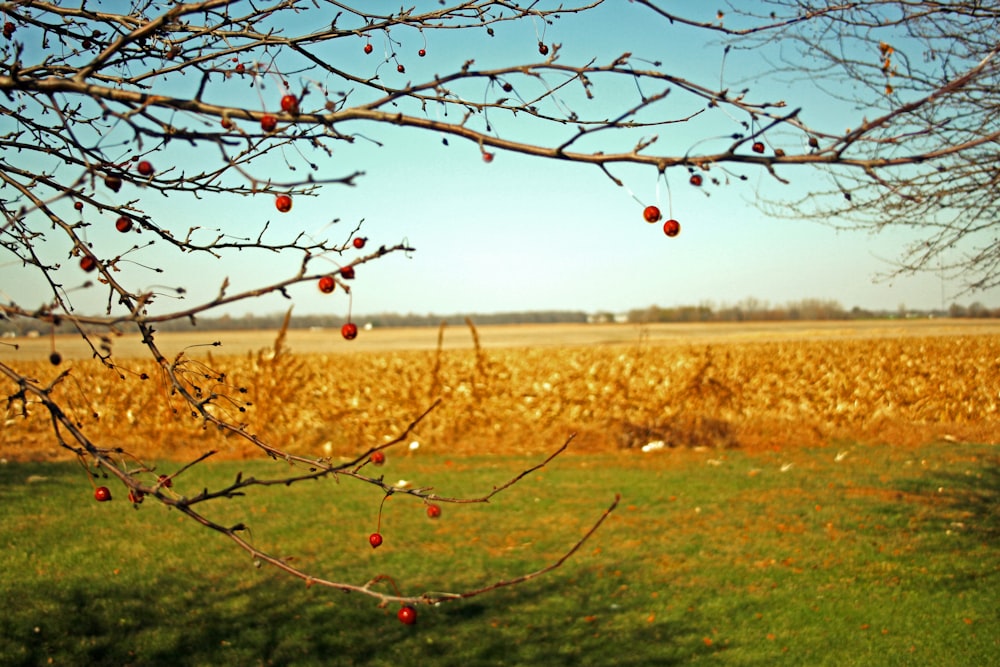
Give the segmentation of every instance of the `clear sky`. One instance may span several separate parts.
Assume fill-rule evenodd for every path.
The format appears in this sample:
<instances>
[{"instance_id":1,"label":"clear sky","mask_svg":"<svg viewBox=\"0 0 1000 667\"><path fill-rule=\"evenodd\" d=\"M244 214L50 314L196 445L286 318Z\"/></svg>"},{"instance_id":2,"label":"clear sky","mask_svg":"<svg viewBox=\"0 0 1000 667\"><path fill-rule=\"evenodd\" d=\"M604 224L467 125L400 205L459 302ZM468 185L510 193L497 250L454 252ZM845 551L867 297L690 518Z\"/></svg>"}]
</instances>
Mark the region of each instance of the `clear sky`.
<instances>
[{"instance_id":1,"label":"clear sky","mask_svg":"<svg viewBox=\"0 0 1000 667\"><path fill-rule=\"evenodd\" d=\"M667 171L668 186L652 169L617 169L628 187L617 187L598 169L499 152L489 165L481 159L477 146L453 137L445 147L440 135L370 125L353 128L380 140L382 147L363 141L335 147L334 157L321 160L321 176L336 176L360 169L367 173L354 187L327 185L317 197L297 196L291 213L278 214L268 193L251 198L161 196L137 191L147 212L181 233L192 225L218 226L233 233L253 235L270 219L272 240L300 232L342 239L363 219L362 233L374 246L408 240L417 250L409 256L393 255L359 268L353 287L353 313L437 313L548 310L620 311L652 305L733 304L750 296L773 305L808 298L835 299L846 307L935 309L954 302L1000 304L1000 293L990 292L955 298L956 287L933 274L878 282L913 234L896 230L878 235L839 231L817 223L768 217L754 202L758 197L799 196L820 181L808 166L781 172L793 182L782 186L761 170L733 167L750 178L722 187L689 187L686 171ZM722 48L702 33L668 25L630 3L613 3L589 19L565 18L546 29L545 41L563 43L566 61L593 54L607 61L625 50L663 62L671 71L714 86L722 75ZM226 275L237 288L251 288L295 273L300 257L245 253L219 261L191 255L177 258L154 248L131 254L137 263L122 272L140 285L185 285L185 307L214 296ZM406 77L413 80L454 69L471 56L481 65L538 59L534 25L497 29L498 36L428 33L424 60L411 55L425 43L415 32L394 34L409 54ZM311 283L292 290L296 313L347 313L347 300L341 291L324 296ZM45 297L33 287L36 277L0 258L0 277L5 291L27 306ZM719 127L699 122L658 129L663 150L678 154ZM803 106L817 121L848 124L809 89L781 91L791 106ZM209 168L219 160L218 150L210 147L201 153L182 151L156 156L159 170L165 165ZM679 236L667 239L659 226L643 222L641 203L658 205L683 225ZM349 41L342 55L359 73L378 65L384 47L365 57L358 42ZM229 314L276 312L289 304L279 297L229 307ZM106 220L91 231L91 237L122 250L137 240L117 237ZM757 69L750 52L727 64L725 75L737 78ZM79 310L101 309L108 294L73 292ZM597 86L591 110L618 101L623 89ZM280 158L266 162L277 180L293 177ZM698 104L678 98L677 115L697 110ZM68 263L69 281L83 281L74 263ZM168 271L158 276L139 265L159 265ZM497 118L499 132L511 119ZM263 95L279 96L273 84Z\"/></svg>"}]
</instances>

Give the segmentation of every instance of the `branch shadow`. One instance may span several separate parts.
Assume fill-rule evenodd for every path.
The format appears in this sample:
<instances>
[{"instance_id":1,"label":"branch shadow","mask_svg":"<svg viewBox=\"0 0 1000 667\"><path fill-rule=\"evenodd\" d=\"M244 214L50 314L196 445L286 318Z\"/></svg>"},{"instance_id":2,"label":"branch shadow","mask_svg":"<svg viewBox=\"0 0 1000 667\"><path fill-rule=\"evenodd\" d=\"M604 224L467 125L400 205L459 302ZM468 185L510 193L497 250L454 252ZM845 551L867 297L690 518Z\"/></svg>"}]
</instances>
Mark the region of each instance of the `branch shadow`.
<instances>
[{"instance_id":1,"label":"branch shadow","mask_svg":"<svg viewBox=\"0 0 1000 667\"><path fill-rule=\"evenodd\" d=\"M17 613L0 616L0 661L7 665L75 664L102 665L220 665L224 664L341 665L610 665L675 665L718 650L703 643L704 630L677 619L635 623L622 632L621 620L552 613L552 609L566 609L566 597L585 599L588 594L553 583L494 593L485 598L420 609L417 626L404 626L395 617L395 608L380 609L364 596L303 589L277 575L251 584L233 577L163 578L123 590L110 579L79 580L68 586L53 582L27 582L3 593L8 600L20 600Z\"/></svg>"}]
</instances>

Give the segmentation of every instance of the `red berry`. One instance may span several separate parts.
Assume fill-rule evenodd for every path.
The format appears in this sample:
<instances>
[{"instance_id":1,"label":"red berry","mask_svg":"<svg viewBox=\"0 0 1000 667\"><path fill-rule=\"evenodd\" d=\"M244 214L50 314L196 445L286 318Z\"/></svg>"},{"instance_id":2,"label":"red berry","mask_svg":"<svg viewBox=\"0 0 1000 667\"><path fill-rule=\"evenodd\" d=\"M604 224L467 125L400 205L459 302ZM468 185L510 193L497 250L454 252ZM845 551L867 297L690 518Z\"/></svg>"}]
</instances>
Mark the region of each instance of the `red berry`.
<instances>
[{"instance_id":1,"label":"red berry","mask_svg":"<svg viewBox=\"0 0 1000 667\"><path fill-rule=\"evenodd\" d=\"M366 243L366 239L362 237L355 237L352 242L353 246L357 249L363 249Z\"/></svg>"},{"instance_id":2,"label":"red berry","mask_svg":"<svg viewBox=\"0 0 1000 667\"><path fill-rule=\"evenodd\" d=\"M690 184L694 186L701 186L703 181L703 177L699 174L692 174L689 180Z\"/></svg>"},{"instance_id":3,"label":"red berry","mask_svg":"<svg viewBox=\"0 0 1000 667\"><path fill-rule=\"evenodd\" d=\"M673 219L669 219L664 223L663 230L666 236L670 237L674 237L678 235L680 231L680 224L677 220Z\"/></svg>"},{"instance_id":4,"label":"red berry","mask_svg":"<svg viewBox=\"0 0 1000 667\"><path fill-rule=\"evenodd\" d=\"M357 327L354 323L348 322L342 326L341 331L343 337L347 340L352 340L356 338L358 331Z\"/></svg>"},{"instance_id":5,"label":"red berry","mask_svg":"<svg viewBox=\"0 0 1000 667\"><path fill-rule=\"evenodd\" d=\"M129 489L128 497L129 501L135 504L142 503L144 498L144 494L140 491Z\"/></svg>"},{"instance_id":6,"label":"red berry","mask_svg":"<svg viewBox=\"0 0 1000 667\"><path fill-rule=\"evenodd\" d=\"M120 177L114 175L106 176L104 181L106 186L110 189L115 192L119 191L122 185L122 181Z\"/></svg>"},{"instance_id":7,"label":"red berry","mask_svg":"<svg viewBox=\"0 0 1000 667\"><path fill-rule=\"evenodd\" d=\"M365 54L371 54L373 51L373 47L371 43L366 43L363 50Z\"/></svg>"},{"instance_id":8,"label":"red berry","mask_svg":"<svg viewBox=\"0 0 1000 667\"><path fill-rule=\"evenodd\" d=\"M422 48L418 52L418 56L421 57L425 57L426 55L426 50Z\"/></svg>"},{"instance_id":9,"label":"red berry","mask_svg":"<svg viewBox=\"0 0 1000 667\"><path fill-rule=\"evenodd\" d=\"M169 476L165 475L158 475L158 483L162 486L166 488L172 487L172 480Z\"/></svg>"},{"instance_id":10,"label":"red berry","mask_svg":"<svg viewBox=\"0 0 1000 667\"><path fill-rule=\"evenodd\" d=\"M756 153L762 154L765 150L765 146L763 142L757 141L752 144L752 151Z\"/></svg>"},{"instance_id":11,"label":"red berry","mask_svg":"<svg viewBox=\"0 0 1000 667\"><path fill-rule=\"evenodd\" d=\"M275 200L275 207L279 212L286 213L291 210L292 206L292 198L288 195L283 194L277 196Z\"/></svg>"},{"instance_id":12,"label":"red berry","mask_svg":"<svg viewBox=\"0 0 1000 667\"><path fill-rule=\"evenodd\" d=\"M245 65L242 63L238 63L235 68L235 71L239 74L243 74L245 70Z\"/></svg>"},{"instance_id":13,"label":"red berry","mask_svg":"<svg viewBox=\"0 0 1000 667\"><path fill-rule=\"evenodd\" d=\"M400 73L405 73L405 68L403 64L398 64L397 67L397 71Z\"/></svg>"},{"instance_id":14,"label":"red berry","mask_svg":"<svg viewBox=\"0 0 1000 667\"><path fill-rule=\"evenodd\" d=\"M507 93L509 93L513 91L513 85L508 82L505 82L502 86L502 90Z\"/></svg>"},{"instance_id":15,"label":"red berry","mask_svg":"<svg viewBox=\"0 0 1000 667\"><path fill-rule=\"evenodd\" d=\"M660 209L656 206L651 205L644 208L643 215L644 219L649 223L654 223L658 222L662 218L661 214Z\"/></svg>"},{"instance_id":16,"label":"red berry","mask_svg":"<svg viewBox=\"0 0 1000 667\"><path fill-rule=\"evenodd\" d=\"M84 255L80 261L80 268L86 272L91 272L97 267L97 263L94 257L88 255Z\"/></svg>"},{"instance_id":17,"label":"red berry","mask_svg":"<svg viewBox=\"0 0 1000 667\"><path fill-rule=\"evenodd\" d=\"M16 26L11 22L5 22L3 26L3 34L7 39L11 38L16 28Z\"/></svg>"},{"instance_id":18,"label":"red berry","mask_svg":"<svg viewBox=\"0 0 1000 667\"><path fill-rule=\"evenodd\" d=\"M74 203L74 209L78 211L82 211L84 205L82 202L78 201Z\"/></svg>"},{"instance_id":19,"label":"red berry","mask_svg":"<svg viewBox=\"0 0 1000 667\"><path fill-rule=\"evenodd\" d=\"M141 160L137 166L137 170L141 175L146 176L150 176L154 173L154 169L152 164L147 160Z\"/></svg>"},{"instance_id":20,"label":"red berry","mask_svg":"<svg viewBox=\"0 0 1000 667\"><path fill-rule=\"evenodd\" d=\"M372 452L370 459L373 464L377 466L382 466L385 462L386 458L384 453L380 451Z\"/></svg>"},{"instance_id":21,"label":"red berry","mask_svg":"<svg viewBox=\"0 0 1000 667\"><path fill-rule=\"evenodd\" d=\"M426 510L427 516L432 519L436 519L440 517L442 512L441 507L435 504L429 504Z\"/></svg>"},{"instance_id":22,"label":"red berry","mask_svg":"<svg viewBox=\"0 0 1000 667\"><path fill-rule=\"evenodd\" d=\"M341 268L340 272L343 279L351 280L355 278L355 270L353 266L348 265Z\"/></svg>"},{"instance_id":23,"label":"red berry","mask_svg":"<svg viewBox=\"0 0 1000 667\"><path fill-rule=\"evenodd\" d=\"M483 151L482 153L482 157L483 161L487 163L491 163L492 162L494 158L494 154L489 152Z\"/></svg>"},{"instance_id":24,"label":"red berry","mask_svg":"<svg viewBox=\"0 0 1000 667\"><path fill-rule=\"evenodd\" d=\"M117 220L115 225L117 230L122 233L126 233L132 230L132 221L128 218L124 216L120 216Z\"/></svg>"},{"instance_id":25,"label":"red berry","mask_svg":"<svg viewBox=\"0 0 1000 667\"><path fill-rule=\"evenodd\" d=\"M539 53L544 56L548 54L549 52L549 47L542 42L539 42L538 49Z\"/></svg>"},{"instance_id":26,"label":"red berry","mask_svg":"<svg viewBox=\"0 0 1000 667\"><path fill-rule=\"evenodd\" d=\"M333 277L328 275L320 278L318 282L318 289L323 293L331 293L336 288L336 283Z\"/></svg>"},{"instance_id":27,"label":"red berry","mask_svg":"<svg viewBox=\"0 0 1000 667\"><path fill-rule=\"evenodd\" d=\"M402 606L397 614L399 620L406 625L412 625L416 623L417 617L417 612L412 606Z\"/></svg>"},{"instance_id":28,"label":"red berry","mask_svg":"<svg viewBox=\"0 0 1000 667\"><path fill-rule=\"evenodd\" d=\"M288 94L282 97L280 104L283 111L292 114L297 114L299 109L299 103L297 98L293 95Z\"/></svg>"},{"instance_id":29,"label":"red berry","mask_svg":"<svg viewBox=\"0 0 1000 667\"><path fill-rule=\"evenodd\" d=\"M383 539L380 533L372 533L369 537L369 543L373 549L377 548L383 543Z\"/></svg>"},{"instance_id":30,"label":"red berry","mask_svg":"<svg viewBox=\"0 0 1000 667\"><path fill-rule=\"evenodd\" d=\"M276 129L277 125L277 119L274 115L267 114L262 117L260 122L261 124L261 128L266 132L272 132Z\"/></svg>"},{"instance_id":31,"label":"red berry","mask_svg":"<svg viewBox=\"0 0 1000 667\"><path fill-rule=\"evenodd\" d=\"M233 122L229 118L223 117L220 121L221 127L227 130L233 128Z\"/></svg>"},{"instance_id":32,"label":"red berry","mask_svg":"<svg viewBox=\"0 0 1000 667\"><path fill-rule=\"evenodd\" d=\"M49 360L52 365L57 366L61 364L62 358L60 353L54 350L49 356Z\"/></svg>"},{"instance_id":33,"label":"red berry","mask_svg":"<svg viewBox=\"0 0 1000 667\"><path fill-rule=\"evenodd\" d=\"M112 496L110 491L106 486L96 487L94 494L95 499L99 502L106 502L112 500Z\"/></svg>"}]
</instances>

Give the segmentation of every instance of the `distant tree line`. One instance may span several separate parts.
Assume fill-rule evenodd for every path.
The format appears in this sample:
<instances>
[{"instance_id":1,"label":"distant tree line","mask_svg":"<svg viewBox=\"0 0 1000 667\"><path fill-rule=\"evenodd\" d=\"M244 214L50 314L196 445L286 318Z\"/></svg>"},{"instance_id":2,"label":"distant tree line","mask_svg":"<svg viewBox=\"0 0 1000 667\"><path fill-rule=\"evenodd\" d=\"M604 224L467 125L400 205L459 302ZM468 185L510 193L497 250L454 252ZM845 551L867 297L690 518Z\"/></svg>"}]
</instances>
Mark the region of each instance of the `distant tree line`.
<instances>
[{"instance_id":1,"label":"distant tree line","mask_svg":"<svg viewBox=\"0 0 1000 667\"><path fill-rule=\"evenodd\" d=\"M772 305L752 297L743 300L736 304L717 307L710 303L669 307L652 306L628 311L626 321L634 323L679 322L797 321L880 319L911 317L992 318L1000 317L1000 308L988 308L978 301L970 305L953 304L946 310L911 310L902 305L895 310L868 310L857 306L847 309L837 300L809 299L788 302L782 305Z\"/></svg>"},{"instance_id":2,"label":"distant tree line","mask_svg":"<svg viewBox=\"0 0 1000 667\"><path fill-rule=\"evenodd\" d=\"M697 305L682 305L666 307L655 305L622 313L548 310L492 313L462 313L449 315L387 312L355 317L359 323L377 328L438 326L443 322L452 325L464 325L467 318L479 325L606 322L635 323L774 321L803 321L881 319L907 317L1000 318L1000 307L990 308L977 301L969 305L953 304L946 310L910 310L902 305L896 310L870 310L857 307L846 309L837 300L805 299L775 306L754 298L747 298L734 305L716 305L706 301ZM199 318L195 320L176 320L159 324L156 329L160 331L221 330L272 330L282 327L284 313L262 314L248 314L241 316L224 315L213 318ZM343 317L339 315L306 314L292 316L291 329L335 329L343 325ZM0 320L0 334L28 335L33 331L48 335L50 331L37 331L38 323L30 319L13 318ZM56 326L55 333L71 333L77 330L71 322L63 321Z\"/></svg>"}]
</instances>

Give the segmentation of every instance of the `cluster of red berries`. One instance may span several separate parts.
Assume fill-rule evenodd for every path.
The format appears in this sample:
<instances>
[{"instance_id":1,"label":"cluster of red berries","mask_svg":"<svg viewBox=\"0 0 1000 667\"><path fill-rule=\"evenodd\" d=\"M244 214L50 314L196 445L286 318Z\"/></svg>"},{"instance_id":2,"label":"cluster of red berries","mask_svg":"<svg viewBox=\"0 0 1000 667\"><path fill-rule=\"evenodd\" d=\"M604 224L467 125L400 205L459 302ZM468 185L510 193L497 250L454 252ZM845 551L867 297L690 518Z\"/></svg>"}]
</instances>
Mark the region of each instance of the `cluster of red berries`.
<instances>
[{"instance_id":1,"label":"cluster of red berries","mask_svg":"<svg viewBox=\"0 0 1000 667\"><path fill-rule=\"evenodd\" d=\"M659 222L662 218L661 210L655 205L646 206L643 212L643 216L646 221L651 224ZM671 218L666 221L663 226L663 230L665 235L672 238L678 235L680 231L680 223L676 220Z\"/></svg>"}]
</instances>

